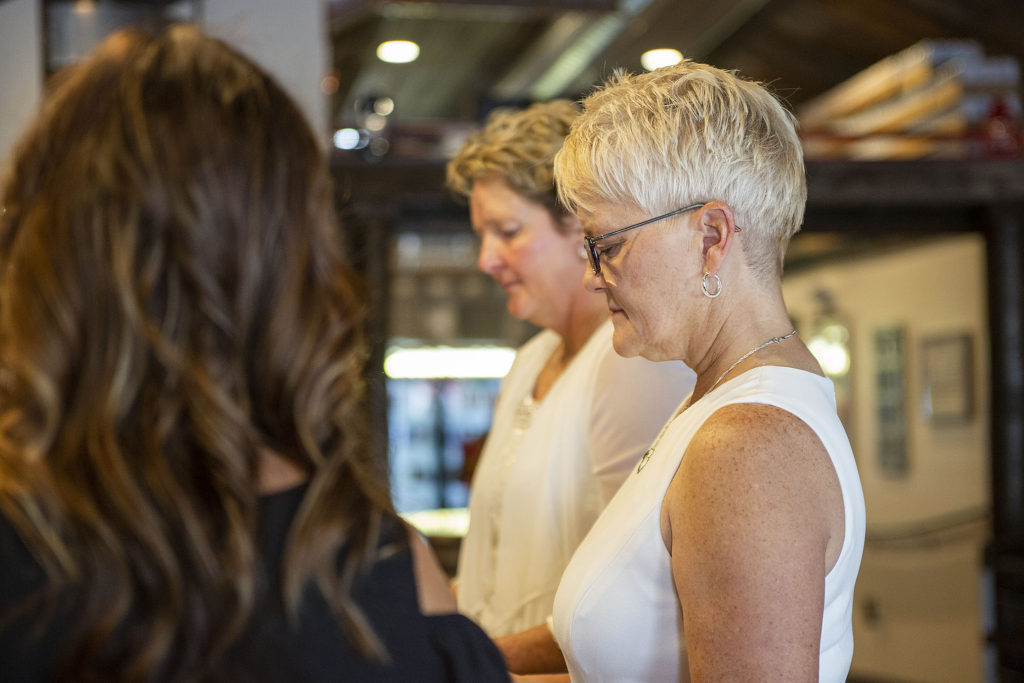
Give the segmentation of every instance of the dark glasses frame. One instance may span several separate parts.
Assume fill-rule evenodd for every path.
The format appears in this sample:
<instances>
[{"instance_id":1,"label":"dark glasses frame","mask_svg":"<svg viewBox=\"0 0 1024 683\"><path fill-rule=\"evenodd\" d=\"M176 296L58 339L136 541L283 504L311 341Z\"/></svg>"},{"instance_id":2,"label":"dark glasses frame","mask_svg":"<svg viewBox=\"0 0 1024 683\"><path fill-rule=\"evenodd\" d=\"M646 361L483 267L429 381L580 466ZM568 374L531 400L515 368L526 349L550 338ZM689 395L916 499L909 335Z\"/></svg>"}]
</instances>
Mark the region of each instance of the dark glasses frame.
<instances>
[{"instance_id":1,"label":"dark glasses frame","mask_svg":"<svg viewBox=\"0 0 1024 683\"><path fill-rule=\"evenodd\" d=\"M626 227L622 228L594 237L584 237L585 246L591 267L595 275L599 275L601 271L600 264L600 253L597 249L596 243L603 239L659 221L693 210L703 207L707 203L699 203L677 209Z\"/></svg>"}]
</instances>

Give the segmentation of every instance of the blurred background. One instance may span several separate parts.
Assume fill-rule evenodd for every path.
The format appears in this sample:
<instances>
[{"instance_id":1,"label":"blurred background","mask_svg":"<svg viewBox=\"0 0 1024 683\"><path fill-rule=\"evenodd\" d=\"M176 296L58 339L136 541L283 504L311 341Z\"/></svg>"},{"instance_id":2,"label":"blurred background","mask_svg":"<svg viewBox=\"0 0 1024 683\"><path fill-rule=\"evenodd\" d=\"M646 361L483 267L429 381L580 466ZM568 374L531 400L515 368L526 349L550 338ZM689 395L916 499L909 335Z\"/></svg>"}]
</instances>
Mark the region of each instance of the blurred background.
<instances>
[{"instance_id":1,"label":"blurred background","mask_svg":"<svg viewBox=\"0 0 1024 683\"><path fill-rule=\"evenodd\" d=\"M535 331L506 314L503 293L475 268L476 248L465 206L443 191L444 161L492 109L560 97L579 98L620 67L637 73L659 59L693 57L767 83L794 110L801 124L810 187L806 220L787 257L784 289L794 322L835 383L840 409L858 458L868 507L868 538L854 612L856 644L851 681L1024 681L1024 141L1021 136L1020 64L1024 57L1024 4L1018 0L527 0L180 0L176 2L0 0L0 160L5 157L41 99L48 75L77 59L118 26L191 21L240 48L273 72L303 106L332 161L348 257L369 283L372 351L368 374L373 447L388 467L396 507L427 527L448 567L458 550L472 467L489 426L491 407L515 348Z\"/></svg>"}]
</instances>

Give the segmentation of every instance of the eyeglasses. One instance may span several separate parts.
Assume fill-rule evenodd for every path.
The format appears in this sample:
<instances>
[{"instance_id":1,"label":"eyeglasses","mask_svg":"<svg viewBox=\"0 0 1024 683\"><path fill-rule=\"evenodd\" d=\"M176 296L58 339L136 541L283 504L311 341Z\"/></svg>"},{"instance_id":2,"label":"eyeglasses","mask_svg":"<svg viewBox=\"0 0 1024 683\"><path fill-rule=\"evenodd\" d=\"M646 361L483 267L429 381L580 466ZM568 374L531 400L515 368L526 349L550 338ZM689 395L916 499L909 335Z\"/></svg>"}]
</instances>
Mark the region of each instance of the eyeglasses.
<instances>
[{"instance_id":1,"label":"eyeglasses","mask_svg":"<svg viewBox=\"0 0 1024 683\"><path fill-rule=\"evenodd\" d=\"M600 252L598 251L596 243L601 240L615 235L659 221L693 210L703 207L706 203L698 203L663 214L650 219L594 237L584 237L584 240L591 267L595 275L599 275L601 271L600 264Z\"/></svg>"}]
</instances>

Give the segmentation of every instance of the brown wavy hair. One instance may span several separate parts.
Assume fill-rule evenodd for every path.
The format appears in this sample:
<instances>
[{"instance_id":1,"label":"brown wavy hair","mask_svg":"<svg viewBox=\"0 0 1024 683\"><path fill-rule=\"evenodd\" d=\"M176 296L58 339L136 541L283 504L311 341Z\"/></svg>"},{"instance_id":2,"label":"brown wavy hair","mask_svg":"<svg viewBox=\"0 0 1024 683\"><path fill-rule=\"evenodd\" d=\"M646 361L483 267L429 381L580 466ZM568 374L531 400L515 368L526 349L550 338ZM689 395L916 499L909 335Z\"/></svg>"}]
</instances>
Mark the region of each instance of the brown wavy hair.
<instances>
[{"instance_id":1,"label":"brown wavy hair","mask_svg":"<svg viewBox=\"0 0 1024 683\"><path fill-rule=\"evenodd\" d=\"M284 565L284 599L293 619L305 585L318 585L363 653L387 656L347 592L357 571L377 555L379 522L392 514L385 484L374 474L362 437L363 310L356 281L341 261L329 173L315 137L294 103L267 74L230 47L182 25L158 35L117 32L82 63L59 75L38 117L17 146L3 190L0 223L0 506L46 571L54 592L72 590L83 597L77 622L58 676L92 681L112 674L127 680L195 680L217 676L218 662L243 629L260 594L257 537L258 466L267 451L286 459L309 475L309 487L289 534ZM336 562L341 545L351 548L340 574Z\"/></svg>"}]
</instances>

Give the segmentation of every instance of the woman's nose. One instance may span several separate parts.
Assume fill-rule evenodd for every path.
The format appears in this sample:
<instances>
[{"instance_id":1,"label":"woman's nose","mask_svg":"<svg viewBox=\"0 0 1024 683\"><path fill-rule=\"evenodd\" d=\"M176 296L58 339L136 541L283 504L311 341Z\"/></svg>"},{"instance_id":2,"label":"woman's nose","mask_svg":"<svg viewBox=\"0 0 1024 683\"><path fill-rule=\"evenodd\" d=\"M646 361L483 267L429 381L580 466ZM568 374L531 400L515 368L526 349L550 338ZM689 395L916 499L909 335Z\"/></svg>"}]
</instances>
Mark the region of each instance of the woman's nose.
<instances>
[{"instance_id":1,"label":"woman's nose","mask_svg":"<svg viewBox=\"0 0 1024 683\"><path fill-rule=\"evenodd\" d=\"M494 238L485 233L481 237L480 248L477 265L479 269L486 274L493 275L501 266L503 262L501 257L499 245L496 244Z\"/></svg>"},{"instance_id":2,"label":"woman's nose","mask_svg":"<svg viewBox=\"0 0 1024 683\"><path fill-rule=\"evenodd\" d=\"M605 290L605 283L603 275L603 270L601 274L595 274L593 269L588 262L585 268L583 278L583 285L588 291L595 292L599 292Z\"/></svg>"}]
</instances>

